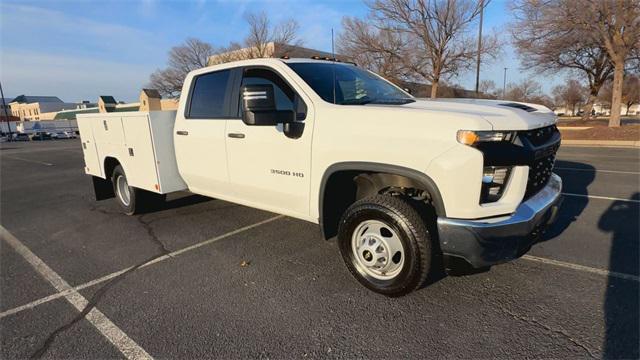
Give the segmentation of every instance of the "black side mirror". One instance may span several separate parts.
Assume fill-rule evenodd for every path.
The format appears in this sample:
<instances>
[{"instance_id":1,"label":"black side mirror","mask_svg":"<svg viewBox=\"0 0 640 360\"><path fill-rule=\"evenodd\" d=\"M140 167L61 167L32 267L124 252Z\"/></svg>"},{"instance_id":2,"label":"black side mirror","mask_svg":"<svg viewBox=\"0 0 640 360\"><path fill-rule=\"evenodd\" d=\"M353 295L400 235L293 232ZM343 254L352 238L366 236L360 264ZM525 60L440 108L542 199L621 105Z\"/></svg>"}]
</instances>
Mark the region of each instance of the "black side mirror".
<instances>
[{"instance_id":1,"label":"black side mirror","mask_svg":"<svg viewBox=\"0 0 640 360\"><path fill-rule=\"evenodd\" d=\"M245 124L259 126L272 126L282 123L284 124L294 122L296 115L294 111L290 110L276 110L275 101L274 90L272 85L246 85L241 88L241 94L243 102L243 110L242 119Z\"/></svg>"},{"instance_id":2,"label":"black side mirror","mask_svg":"<svg viewBox=\"0 0 640 360\"><path fill-rule=\"evenodd\" d=\"M411 89L407 88L403 88L403 90L409 94L413 94L412 93Z\"/></svg>"}]
</instances>

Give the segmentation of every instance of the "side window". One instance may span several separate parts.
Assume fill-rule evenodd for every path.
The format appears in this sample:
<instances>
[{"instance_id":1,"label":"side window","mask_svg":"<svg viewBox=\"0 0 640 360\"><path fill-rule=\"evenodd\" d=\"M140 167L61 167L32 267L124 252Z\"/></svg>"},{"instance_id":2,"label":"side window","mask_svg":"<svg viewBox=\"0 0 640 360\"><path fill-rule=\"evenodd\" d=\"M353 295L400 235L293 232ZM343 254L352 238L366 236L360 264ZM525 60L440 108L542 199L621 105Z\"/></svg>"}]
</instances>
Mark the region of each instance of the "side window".
<instances>
[{"instance_id":1,"label":"side window","mask_svg":"<svg viewBox=\"0 0 640 360\"><path fill-rule=\"evenodd\" d=\"M247 85L265 84L273 86L276 105L276 110L292 110L296 111L298 120L303 120L306 116L306 106L302 100L288 84L276 73L270 70L262 68L255 68L251 69L246 69L243 74L242 86ZM239 114L242 115L242 101L239 101Z\"/></svg>"},{"instance_id":2,"label":"side window","mask_svg":"<svg viewBox=\"0 0 640 360\"><path fill-rule=\"evenodd\" d=\"M197 76L194 80L194 84L190 98L190 105L187 118L216 118L225 117L228 115L225 108L225 101L228 89L231 71L229 69Z\"/></svg>"},{"instance_id":3,"label":"side window","mask_svg":"<svg viewBox=\"0 0 640 360\"><path fill-rule=\"evenodd\" d=\"M245 70L243 75L242 86L263 84L272 85L274 88L274 93L276 104L276 110L293 110L294 92L279 76L270 70L258 68L259 69L249 69ZM241 100L239 104L243 104Z\"/></svg>"}]
</instances>

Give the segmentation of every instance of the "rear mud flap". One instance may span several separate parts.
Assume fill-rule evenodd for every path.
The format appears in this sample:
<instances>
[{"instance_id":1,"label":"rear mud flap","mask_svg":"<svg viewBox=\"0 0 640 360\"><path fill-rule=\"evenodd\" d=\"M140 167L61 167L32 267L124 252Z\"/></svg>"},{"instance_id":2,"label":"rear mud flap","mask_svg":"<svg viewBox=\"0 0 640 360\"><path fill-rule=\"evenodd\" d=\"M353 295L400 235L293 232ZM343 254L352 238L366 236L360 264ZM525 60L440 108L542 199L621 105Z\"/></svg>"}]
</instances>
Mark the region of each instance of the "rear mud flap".
<instances>
[{"instance_id":1,"label":"rear mud flap","mask_svg":"<svg viewBox=\"0 0 640 360\"><path fill-rule=\"evenodd\" d=\"M104 200L115 197L114 189L111 181L110 180L99 178L101 177L92 176L94 191L96 201Z\"/></svg>"}]
</instances>

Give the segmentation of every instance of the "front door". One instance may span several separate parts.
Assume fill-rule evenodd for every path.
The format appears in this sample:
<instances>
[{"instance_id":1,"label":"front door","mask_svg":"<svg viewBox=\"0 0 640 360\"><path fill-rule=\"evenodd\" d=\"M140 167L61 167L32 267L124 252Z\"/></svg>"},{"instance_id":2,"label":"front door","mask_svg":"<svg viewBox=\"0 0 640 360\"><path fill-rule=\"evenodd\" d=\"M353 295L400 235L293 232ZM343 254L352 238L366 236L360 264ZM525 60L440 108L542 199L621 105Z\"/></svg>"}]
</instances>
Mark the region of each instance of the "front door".
<instances>
[{"instance_id":1,"label":"front door","mask_svg":"<svg viewBox=\"0 0 640 360\"><path fill-rule=\"evenodd\" d=\"M285 135L282 124L271 126L248 126L240 118L227 120L227 152L230 181L233 185L236 196L246 204L281 213L309 217L309 202L311 159L311 143L313 127L313 109L305 104L312 104L297 92L274 69L263 67L243 69L241 85L269 84L273 86L277 110L295 110L297 114L297 121L304 121L305 127L300 138L292 138ZM238 118L242 113L242 102L238 101L239 105ZM239 100L240 90L235 95Z\"/></svg>"}]
</instances>

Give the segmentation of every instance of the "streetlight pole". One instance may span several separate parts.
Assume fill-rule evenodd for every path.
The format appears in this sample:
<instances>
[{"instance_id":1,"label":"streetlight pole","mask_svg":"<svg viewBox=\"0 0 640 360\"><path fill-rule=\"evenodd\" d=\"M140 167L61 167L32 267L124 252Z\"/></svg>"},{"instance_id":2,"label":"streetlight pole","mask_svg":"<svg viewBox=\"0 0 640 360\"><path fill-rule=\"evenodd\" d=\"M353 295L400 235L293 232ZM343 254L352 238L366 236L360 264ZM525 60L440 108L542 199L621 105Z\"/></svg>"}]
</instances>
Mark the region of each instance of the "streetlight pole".
<instances>
[{"instance_id":1,"label":"streetlight pole","mask_svg":"<svg viewBox=\"0 0 640 360\"><path fill-rule=\"evenodd\" d=\"M476 80L475 87L476 97L479 98L479 88L480 66L481 60L482 38L483 15L484 9L484 0L480 0L480 14L479 29L478 42L477 55Z\"/></svg>"},{"instance_id":2,"label":"streetlight pole","mask_svg":"<svg viewBox=\"0 0 640 360\"><path fill-rule=\"evenodd\" d=\"M2 87L1 82L0 83L0 96L2 99L2 104L4 111L8 129L9 137L9 141L13 140L12 139L12 135L11 126L9 119L9 116L7 111L7 107L6 105Z\"/></svg>"},{"instance_id":3,"label":"streetlight pole","mask_svg":"<svg viewBox=\"0 0 640 360\"><path fill-rule=\"evenodd\" d=\"M506 79L507 67L504 68L503 86L503 90L502 99L505 99L506 89Z\"/></svg>"}]
</instances>

